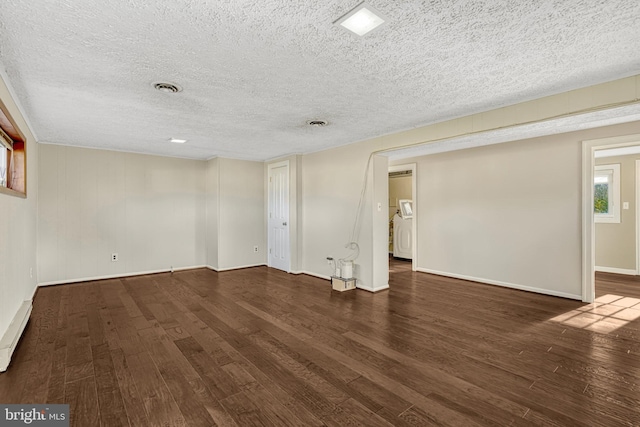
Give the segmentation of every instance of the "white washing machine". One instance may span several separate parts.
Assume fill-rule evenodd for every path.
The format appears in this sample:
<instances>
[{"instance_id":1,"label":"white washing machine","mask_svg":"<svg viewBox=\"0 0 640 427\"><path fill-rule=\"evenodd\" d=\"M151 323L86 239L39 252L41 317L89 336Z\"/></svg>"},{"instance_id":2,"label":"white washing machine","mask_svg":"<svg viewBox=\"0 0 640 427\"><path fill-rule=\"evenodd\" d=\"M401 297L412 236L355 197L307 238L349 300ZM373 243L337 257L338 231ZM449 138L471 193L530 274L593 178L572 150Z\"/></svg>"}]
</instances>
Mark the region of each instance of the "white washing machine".
<instances>
[{"instance_id":1,"label":"white washing machine","mask_svg":"<svg viewBox=\"0 0 640 427\"><path fill-rule=\"evenodd\" d=\"M393 220L393 256L397 258L412 259L412 218L403 218L399 215L395 213Z\"/></svg>"}]
</instances>

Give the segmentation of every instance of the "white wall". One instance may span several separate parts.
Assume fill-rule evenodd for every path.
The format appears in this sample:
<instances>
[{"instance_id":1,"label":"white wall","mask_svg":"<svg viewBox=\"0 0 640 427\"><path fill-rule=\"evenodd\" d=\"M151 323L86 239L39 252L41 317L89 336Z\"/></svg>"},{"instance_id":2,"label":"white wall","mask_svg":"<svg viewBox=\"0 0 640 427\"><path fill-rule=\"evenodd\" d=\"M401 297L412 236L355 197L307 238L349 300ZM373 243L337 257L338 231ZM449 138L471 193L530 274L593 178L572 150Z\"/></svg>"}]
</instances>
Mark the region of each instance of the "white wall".
<instances>
[{"instance_id":1,"label":"white wall","mask_svg":"<svg viewBox=\"0 0 640 427\"><path fill-rule=\"evenodd\" d=\"M361 191L366 178L368 189L362 208L359 235L360 255L356 261L357 266L355 271L359 286L373 289L372 250L373 237L372 218L373 178L370 172L365 177L365 169L372 149L360 142L346 146L306 155L302 159L302 183L303 187L302 202L303 209L302 268L307 273L329 277L332 273L331 267L327 265L326 257L330 256L337 259L349 256L352 252L344 247L350 240ZM387 199L383 199L383 212L385 219ZM369 171L373 170L373 166L369 165Z\"/></svg>"},{"instance_id":2,"label":"white wall","mask_svg":"<svg viewBox=\"0 0 640 427\"><path fill-rule=\"evenodd\" d=\"M41 144L38 249L39 283L46 284L109 276L200 266L205 265L205 180L206 162L118 152ZM119 262L111 262L111 253L119 253Z\"/></svg>"},{"instance_id":3,"label":"white wall","mask_svg":"<svg viewBox=\"0 0 640 427\"><path fill-rule=\"evenodd\" d=\"M373 270L372 274L371 283L369 290L376 291L388 288L389 279L388 256L388 243L389 239L388 218L388 208L387 206L389 198L388 187L388 169L389 163L387 157L377 155L372 158L373 190L373 202L371 207L372 215L372 249L371 253Z\"/></svg>"},{"instance_id":4,"label":"white wall","mask_svg":"<svg viewBox=\"0 0 640 427\"><path fill-rule=\"evenodd\" d=\"M299 273L302 269L302 246L303 226L302 211L303 213L302 199L303 195L302 174L302 155L291 156L290 165L290 201L291 205L290 218L291 228L292 232L290 237L291 245L291 270Z\"/></svg>"},{"instance_id":5,"label":"white wall","mask_svg":"<svg viewBox=\"0 0 640 427\"><path fill-rule=\"evenodd\" d=\"M219 158L218 163L219 178L218 268L222 270L247 266L266 264L266 228L264 220L265 202L264 164L259 162ZM259 250L256 254L252 248L257 245Z\"/></svg>"},{"instance_id":6,"label":"white wall","mask_svg":"<svg viewBox=\"0 0 640 427\"><path fill-rule=\"evenodd\" d=\"M207 161L206 172L206 222L205 226L206 242L206 265L216 270L219 269L219 237L218 233L219 223L219 159L215 158Z\"/></svg>"},{"instance_id":7,"label":"white wall","mask_svg":"<svg viewBox=\"0 0 640 427\"><path fill-rule=\"evenodd\" d=\"M0 78L0 98L19 128L26 138L27 148L27 198L20 198L0 193L0 339L4 336L10 324L23 302L31 299L35 291L37 280L36 271L37 267L36 258L37 227L36 223L38 192L37 184L38 180L38 147L33 136L13 100L2 78ZM30 274L31 268L33 272L33 278Z\"/></svg>"},{"instance_id":8,"label":"white wall","mask_svg":"<svg viewBox=\"0 0 640 427\"><path fill-rule=\"evenodd\" d=\"M580 174L581 168L579 139L575 137L554 136L422 157L412 160L417 162L417 201L418 253L417 266L419 270L469 278L569 297L579 298L581 293L581 259Z\"/></svg>"}]
</instances>

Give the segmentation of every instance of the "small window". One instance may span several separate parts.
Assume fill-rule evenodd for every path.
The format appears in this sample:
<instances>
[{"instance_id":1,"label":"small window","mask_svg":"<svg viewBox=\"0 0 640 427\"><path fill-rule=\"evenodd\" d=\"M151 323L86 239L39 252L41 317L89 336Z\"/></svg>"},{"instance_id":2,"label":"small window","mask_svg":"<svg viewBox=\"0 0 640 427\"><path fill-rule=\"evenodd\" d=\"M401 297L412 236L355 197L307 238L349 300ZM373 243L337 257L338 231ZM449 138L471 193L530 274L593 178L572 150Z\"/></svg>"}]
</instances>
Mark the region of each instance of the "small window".
<instances>
[{"instance_id":1,"label":"small window","mask_svg":"<svg viewBox=\"0 0 640 427\"><path fill-rule=\"evenodd\" d=\"M412 205L412 200L409 200L405 199L403 200L399 200L400 210L401 217L404 219L412 218L413 214Z\"/></svg>"},{"instance_id":2,"label":"small window","mask_svg":"<svg viewBox=\"0 0 640 427\"><path fill-rule=\"evenodd\" d=\"M26 197L26 140L18 128L2 102L0 102L0 193L6 194L19 197Z\"/></svg>"},{"instance_id":3,"label":"small window","mask_svg":"<svg viewBox=\"0 0 640 427\"><path fill-rule=\"evenodd\" d=\"M594 180L594 217L596 223L620 223L620 164L612 164L610 165L599 165L595 167Z\"/></svg>"}]
</instances>

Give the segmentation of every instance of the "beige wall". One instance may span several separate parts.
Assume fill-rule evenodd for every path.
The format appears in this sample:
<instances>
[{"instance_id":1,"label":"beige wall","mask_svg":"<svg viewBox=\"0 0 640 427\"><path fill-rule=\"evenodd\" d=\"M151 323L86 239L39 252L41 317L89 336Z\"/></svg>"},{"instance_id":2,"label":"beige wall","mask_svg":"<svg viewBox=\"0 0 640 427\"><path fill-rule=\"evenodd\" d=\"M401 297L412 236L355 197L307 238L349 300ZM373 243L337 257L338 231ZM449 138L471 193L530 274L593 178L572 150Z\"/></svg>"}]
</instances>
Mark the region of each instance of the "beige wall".
<instances>
[{"instance_id":1,"label":"beige wall","mask_svg":"<svg viewBox=\"0 0 640 427\"><path fill-rule=\"evenodd\" d=\"M539 138L410 159L417 163L418 192L416 197L418 270L457 276L575 298L580 296L580 249L580 144L578 135Z\"/></svg>"},{"instance_id":2,"label":"beige wall","mask_svg":"<svg viewBox=\"0 0 640 427\"><path fill-rule=\"evenodd\" d=\"M41 156L39 182L38 258L40 283L59 283L90 278L183 268L205 265L205 199L204 195L206 164L200 161L51 145L40 145ZM119 262L111 262L111 253L119 253Z\"/></svg>"},{"instance_id":3,"label":"beige wall","mask_svg":"<svg viewBox=\"0 0 640 427\"><path fill-rule=\"evenodd\" d=\"M626 210L621 208L620 213L621 223L595 223L595 242L596 266L601 267L636 271L636 224L636 160L640 160L640 155L628 155L626 156L612 157L596 159L596 165L620 164L621 185L620 190L620 203L628 202L630 208Z\"/></svg>"},{"instance_id":4,"label":"beige wall","mask_svg":"<svg viewBox=\"0 0 640 427\"><path fill-rule=\"evenodd\" d=\"M264 220L265 202L264 164L260 162L226 159L218 158L219 173L218 265L218 269L227 269L248 266L266 264L266 229ZM255 245L260 249L257 253L252 250Z\"/></svg>"},{"instance_id":5,"label":"beige wall","mask_svg":"<svg viewBox=\"0 0 640 427\"><path fill-rule=\"evenodd\" d=\"M206 182L205 186L206 192L206 223L205 227L206 241L206 265L214 269L219 269L219 184L219 159L215 158L208 161L206 167Z\"/></svg>"},{"instance_id":6,"label":"beige wall","mask_svg":"<svg viewBox=\"0 0 640 427\"><path fill-rule=\"evenodd\" d=\"M412 199L412 176L396 176L394 177L389 177L389 219L398 211L398 200L405 199Z\"/></svg>"},{"instance_id":7,"label":"beige wall","mask_svg":"<svg viewBox=\"0 0 640 427\"><path fill-rule=\"evenodd\" d=\"M47 284L86 279L208 265L215 269L227 269L265 263L263 163L217 158L209 162L41 144L39 222L38 244L40 283ZM119 253L119 262L111 262L110 254ZM259 253L253 253L253 245L258 245Z\"/></svg>"},{"instance_id":8,"label":"beige wall","mask_svg":"<svg viewBox=\"0 0 640 427\"><path fill-rule=\"evenodd\" d=\"M344 247L350 240L357 209L360 194L365 176L365 169L370 151L360 143L302 156L302 183L303 187L302 202L303 239L302 240L303 270L309 273L329 277L333 272L327 264L326 257L331 256L335 259L344 258L352 253ZM366 284L371 285L372 275L371 253L372 236L371 209L372 173L365 177L369 180L367 197L361 211L362 220L360 228L360 243L361 254L357 261L356 278L370 281ZM387 218L386 199L382 199L384 217ZM362 279L362 273L366 274L367 279Z\"/></svg>"},{"instance_id":9,"label":"beige wall","mask_svg":"<svg viewBox=\"0 0 640 427\"><path fill-rule=\"evenodd\" d=\"M640 129L640 122L626 124L471 149L397 161L391 163L417 162L417 185L418 269L471 278L555 295L579 298L581 294L581 141L637 133Z\"/></svg>"},{"instance_id":10,"label":"beige wall","mask_svg":"<svg viewBox=\"0 0 640 427\"><path fill-rule=\"evenodd\" d=\"M39 153L37 144L2 78L0 78L0 98L6 107L27 140L27 199L0 194L0 258L0 339L4 336L10 324L24 301L32 299L37 283L37 267L36 256L37 234L38 166Z\"/></svg>"}]
</instances>

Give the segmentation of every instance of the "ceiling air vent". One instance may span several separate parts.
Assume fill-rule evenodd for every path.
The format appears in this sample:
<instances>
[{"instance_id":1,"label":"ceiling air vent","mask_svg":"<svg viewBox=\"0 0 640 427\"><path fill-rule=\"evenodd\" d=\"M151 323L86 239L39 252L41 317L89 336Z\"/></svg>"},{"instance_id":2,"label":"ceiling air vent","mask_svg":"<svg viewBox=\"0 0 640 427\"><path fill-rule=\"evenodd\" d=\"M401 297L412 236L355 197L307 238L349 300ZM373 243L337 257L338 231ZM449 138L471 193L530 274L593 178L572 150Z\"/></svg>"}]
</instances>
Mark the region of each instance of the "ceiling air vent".
<instances>
[{"instance_id":1,"label":"ceiling air vent","mask_svg":"<svg viewBox=\"0 0 640 427\"><path fill-rule=\"evenodd\" d=\"M176 93L181 91L182 89L178 86L174 84L170 83L160 82L158 83L154 83L154 88L162 92L167 93Z\"/></svg>"}]
</instances>

